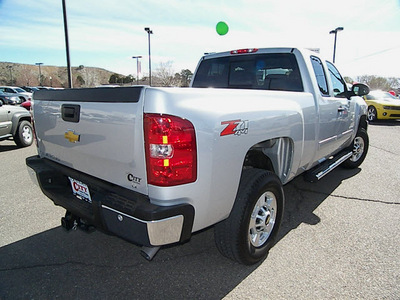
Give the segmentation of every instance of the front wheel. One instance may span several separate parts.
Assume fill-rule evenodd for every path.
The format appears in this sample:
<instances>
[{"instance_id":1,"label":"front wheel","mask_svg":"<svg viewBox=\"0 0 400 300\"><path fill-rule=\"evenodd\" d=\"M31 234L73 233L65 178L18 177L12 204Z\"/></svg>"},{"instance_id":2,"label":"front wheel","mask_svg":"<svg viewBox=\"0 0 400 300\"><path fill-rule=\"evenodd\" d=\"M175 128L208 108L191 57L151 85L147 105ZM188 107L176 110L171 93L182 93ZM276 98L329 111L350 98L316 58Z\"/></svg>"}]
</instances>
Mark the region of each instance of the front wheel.
<instances>
[{"instance_id":1,"label":"front wheel","mask_svg":"<svg viewBox=\"0 0 400 300\"><path fill-rule=\"evenodd\" d=\"M355 138L353 141L352 156L342 164L344 166L343 167L351 169L352 168L356 168L360 166L364 160L367 154L369 146L369 139L367 131L363 128L360 128L357 133Z\"/></svg>"},{"instance_id":2,"label":"front wheel","mask_svg":"<svg viewBox=\"0 0 400 300\"><path fill-rule=\"evenodd\" d=\"M27 121L21 121L18 126L17 131L14 137L14 142L20 147L26 147L31 145L33 141L33 132L31 124Z\"/></svg>"},{"instance_id":3,"label":"front wheel","mask_svg":"<svg viewBox=\"0 0 400 300\"><path fill-rule=\"evenodd\" d=\"M373 106L369 106L368 109L368 113L367 115L368 121L373 122L377 120L378 119L377 116L377 111L375 107Z\"/></svg>"},{"instance_id":4,"label":"front wheel","mask_svg":"<svg viewBox=\"0 0 400 300\"><path fill-rule=\"evenodd\" d=\"M268 252L275 242L283 215L284 205L284 194L281 181L274 173L259 169L245 169L243 171L238 191L234 205L230 215L227 219L217 224L214 230L215 241L218 249L223 255L233 260L243 264L249 265L257 263L266 258Z\"/></svg>"}]
</instances>

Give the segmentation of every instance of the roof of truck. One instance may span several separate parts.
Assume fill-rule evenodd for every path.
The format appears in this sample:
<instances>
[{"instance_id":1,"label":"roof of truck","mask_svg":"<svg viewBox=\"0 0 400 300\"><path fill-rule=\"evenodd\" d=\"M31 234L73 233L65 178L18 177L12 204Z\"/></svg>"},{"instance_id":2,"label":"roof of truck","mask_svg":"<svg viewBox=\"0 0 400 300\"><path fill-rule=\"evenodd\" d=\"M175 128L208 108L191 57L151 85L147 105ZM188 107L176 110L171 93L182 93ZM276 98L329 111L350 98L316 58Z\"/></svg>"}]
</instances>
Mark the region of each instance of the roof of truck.
<instances>
[{"instance_id":1,"label":"roof of truck","mask_svg":"<svg viewBox=\"0 0 400 300\"><path fill-rule=\"evenodd\" d=\"M236 55L247 55L251 54L272 53L290 53L295 51L296 50L302 52L313 52L314 54L318 54L320 50L315 48L311 49L312 48L308 49L293 47L269 47L267 48L248 48L234 49L229 51L205 53L205 54L202 59L208 59L227 56Z\"/></svg>"}]
</instances>

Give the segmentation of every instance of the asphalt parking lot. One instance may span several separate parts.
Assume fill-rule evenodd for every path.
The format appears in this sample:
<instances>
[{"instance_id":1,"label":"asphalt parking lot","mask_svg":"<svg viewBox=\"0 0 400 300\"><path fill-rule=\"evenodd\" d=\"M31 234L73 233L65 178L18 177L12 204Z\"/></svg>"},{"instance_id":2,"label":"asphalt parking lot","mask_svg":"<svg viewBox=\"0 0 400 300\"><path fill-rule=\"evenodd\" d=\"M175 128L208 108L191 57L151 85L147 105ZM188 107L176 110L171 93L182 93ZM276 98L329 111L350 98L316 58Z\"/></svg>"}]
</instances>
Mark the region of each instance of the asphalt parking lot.
<instances>
[{"instance_id":1,"label":"asphalt parking lot","mask_svg":"<svg viewBox=\"0 0 400 300\"><path fill-rule=\"evenodd\" d=\"M25 157L36 154L35 146L18 150L11 141L0 142L1 171L0 192L0 299L222 299L400 299L400 198L400 121L378 122L369 126L370 146L368 156L359 169L353 170L337 169L317 183L306 183L301 176L285 186L286 202L285 216L278 242L262 264L250 267L242 266L222 257L214 245L213 230L209 229L194 235L189 243L163 248L150 263L139 255L139 247L115 237L96 232L90 234L80 231L66 233L60 226L60 219L64 213L63 209L55 206L31 182L25 167Z\"/></svg>"}]
</instances>

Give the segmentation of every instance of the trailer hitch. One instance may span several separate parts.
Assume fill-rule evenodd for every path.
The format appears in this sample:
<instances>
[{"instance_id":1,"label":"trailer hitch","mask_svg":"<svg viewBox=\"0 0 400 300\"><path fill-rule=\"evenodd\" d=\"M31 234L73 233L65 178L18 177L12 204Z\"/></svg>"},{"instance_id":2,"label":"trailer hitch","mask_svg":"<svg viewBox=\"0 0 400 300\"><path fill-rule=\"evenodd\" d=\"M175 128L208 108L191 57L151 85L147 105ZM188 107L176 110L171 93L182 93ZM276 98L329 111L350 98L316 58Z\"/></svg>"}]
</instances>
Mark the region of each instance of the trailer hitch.
<instances>
[{"instance_id":1,"label":"trailer hitch","mask_svg":"<svg viewBox=\"0 0 400 300\"><path fill-rule=\"evenodd\" d=\"M63 228L67 231L80 229L86 232L90 233L94 231L95 227L86 223L85 220L84 220L68 211L67 210L65 216L61 218L61 224Z\"/></svg>"}]
</instances>

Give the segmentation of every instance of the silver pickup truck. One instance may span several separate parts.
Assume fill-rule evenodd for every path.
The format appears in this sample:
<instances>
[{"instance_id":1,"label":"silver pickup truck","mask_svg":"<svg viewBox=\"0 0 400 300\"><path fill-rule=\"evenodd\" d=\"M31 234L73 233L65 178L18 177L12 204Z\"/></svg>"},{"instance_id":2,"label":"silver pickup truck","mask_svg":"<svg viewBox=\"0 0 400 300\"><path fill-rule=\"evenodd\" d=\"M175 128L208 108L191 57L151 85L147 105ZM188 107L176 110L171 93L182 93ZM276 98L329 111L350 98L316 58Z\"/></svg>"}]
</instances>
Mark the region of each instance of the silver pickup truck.
<instances>
[{"instance_id":1,"label":"silver pickup truck","mask_svg":"<svg viewBox=\"0 0 400 300\"><path fill-rule=\"evenodd\" d=\"M158 88L146 86L112 88L52 90L35 92L33 109L38 155L26 159L28 169L47 197L67 210L61 224L66 228L100 229L142 246L144 256L150 260L162 245L188 241L192 233L214 225L216 245L223 255L244 264L254 264L265 258L275 241L284 211L284 194L282 186L303 172L309 181L317 181L339 165L351 168L357 168L366 157L369 142L367 132L367 106L361 97L370 91L364 84L355 84L350 91L334 65L320 58L317 53L293 48L272 48L268 49L244 49L208 55L201 58L189 88Z\"/></svg>"}]
</instances>

